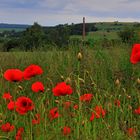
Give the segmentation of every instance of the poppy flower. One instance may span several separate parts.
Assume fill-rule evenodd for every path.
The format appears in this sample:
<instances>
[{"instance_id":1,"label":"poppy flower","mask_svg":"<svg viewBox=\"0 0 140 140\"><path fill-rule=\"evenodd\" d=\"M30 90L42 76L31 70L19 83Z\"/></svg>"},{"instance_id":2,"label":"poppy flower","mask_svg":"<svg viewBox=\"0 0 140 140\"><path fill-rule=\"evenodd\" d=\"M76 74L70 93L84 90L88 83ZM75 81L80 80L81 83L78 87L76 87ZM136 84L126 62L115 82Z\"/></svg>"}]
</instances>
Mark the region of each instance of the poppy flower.
<instances>
[{"instance_id":1,"label":"poppy flower","mask_svg":"<svg viewBox=\"0 0 140 140\"><path fill-rule=\"evenodd\" d=\"M66 84L65 82L60 82L62 83L59 83L52 89L54 96L63 96L72 94L72 90L71 86Z\"/></svg>"},{"instance_id":2,"label":"poppy flower","mask_svg":"<svg viewBox=\"0 0 140 140\"><path fill-rule=\"evenodd\" d=\"M138 108L134 110L134 114L140 115L140 105Z\"/></svg>"},{"instance_id":3,"label":"poppy flower","mask_svg":"<svg viewBox=\"0 0 140 140\"><path fill-rule=\"evenodd\" d=\"M140 60L140 44L134 44L132 50L130 60L131 63L134 64L138 63Z\"/></svg>"},{"instance_id":4,"label":"poppy flower","mask_svg":"<svg viewBox=\"0 0 140 140\"><path fill-rule=\"evenodd\" d=\"M29 111L34 109L34 105L32 100L31 99L27 97L22 96L18 98L15 103L16 109L17 112L21 115L23 115Z\"/></svg>"},{"instance_id":5,"label":"poppy flower","mask_svg":"<svg viewBox=\"0 0 140 140\"><path fill-rule=\"evenodd\" d=\"M69 135L71 132L71 128L67 126L66 126L64 127L63 128L63 135Z\"/></svg>"},{"instance_id":6,"label":"poppy flower","mask_svg":"<svg viewBox=\"0 0 140 140\"><path fill-rule=\"evenodd\" d=\"M35 115L36 119L33 119L32 122L33 125L38 124L40 124L40 114L37 114Z\"/></svg>"},{"instance_id":7,"label":"poppy flower","mask_svg":"<svg viewBox=\"0 0 140 140\"><path fill-rule=\"evenodd\" d=\"M76 111L79 107L76 103L73 107Z\"/></svg>"},{"instance_id":8,"label":"poppy flower","mask_svg":"<svg viewBox=\"0 0 140 140\"><path fill-rule=\"evenodd\" d=\"M106 111L101 107L103 106L96 106L94 109L95 113L95 117L98 118L104 117L106 113Z\"/></svg>"},{"instance_id":9,"label":"poppy flower","mask_svg":"<svg viewBox=\"0 0 140 140\"><path fill-rule=\"evenodd\" d=\"M24 131L24 129L25 128L21 127L20 128L19 127L15 137L15 140L22 140L22 135Z\"/></svg>"},{"instance_id":10,"label":"poppy flower","mask_svg":"<svg viewBox=\"0 0 140 140\"><path fill-rule=\"evenodd\" d=\"M54 108L52 108L49 113L49 117L51 121L52 120L59 117L60 115L58 111L58 108L56 107Z\"/></svg>"},{"instance_id":11,"label":"poppy flower","mask_svg":"<svg viewBox=\"0 0 140 140\"><path fill-rule=\"evenodd\" d=\"M33 92L40 92L38 91L43 92L44 92L44 85L40 82L37 82L33 83L31 88Z\"/></svg>"},{"instance_id":12,"label":"poppy flower","mask_svg":"<svg viewBox=\"0 0 140 140\"><path fill-rule=\"evenodd\" d=\"M127 134L130 136L131 136L135 135L136 131L136 129L131 127L132 128L128 128L127 130Z\"/></svg>"},{"instance_id":13,"label":"poppy flower","mask_svg":"<svg viewBox=\"0 0 140 140\"><path fill-rule=\"evenodd\" d=\"M10 101L7 106L8 110L14 110L15 106L15 102L14 101Z\"/></svg>"},{"instance_id":14,"label":"poppy flower","mask_svg":"<svg viewBox=\"0 0 140 140\"><path fill-rule=\"evenodd\" d=\"M12 98L11 94L8 92L9 93L4 93L2 97L2 98L7 100L11 100Z\"/></svg>"},{"instance_id":15,"label":"poppy flower","mask_svg":"<svg viewBox=\"0 0 140 140\"><path fill-rule=\"evenodd\" d=\"M85 94L80 96L80 101L86 102L90 102L93 96L93 94L89 93Z\"/></svg>"},{"instance_id":16,"label":"poppy flower","mask_svg":"<svg viewBox=\"0 0 140 140\"><path fill-rule=\"evenodd\" d=\"M33 65L28 66L24 71L23 73L24 77L24 79L28 80L33 77L37 75L39 75L43 73L43 71L41 67L37 65L31 64Z\"/></svg>"},{"instance_id":17,"label":"poppy flower","mask_svg":"<svg viewBox=\"0 0 140 140\"><path fill-rule=\"evenodd\" d=\"M13 131L15 127L13 126L15 125L12 125L8 122L4 124L2 124L1 129L3 132L8 132Z\"/></svg>"},{"instance_id":18,"label":"poppy flower","mask_svg":"<svg viewBox=\"0 0 140 140\"><path fill-rule=\"evenodd\" d=\"M118 99L114 101L115 106L121 107L120 106L120 99L119 101Z\"/></svg>"},{"instance_id":19,"label":"poppy flower","mask_svg":"<svg viewBox=\"0 0 140 140\"><path fill-rule=\"evenodd\" d=\"M90 119L90 121L93 121L95 117L95 114L92 112Z\"/></svg>"},{"instance_id":20,"label":"poppy flower","mask_svg":"<svg viewBox=\"0 0 140 140\"><path fill-rule=\"evenodd\" d=\"M11 82L18 82L22 81L23 77L23 72L21 70L17 69L9 69L5 71L4 76L5 79Z\"/></svg>"}]
</instances>

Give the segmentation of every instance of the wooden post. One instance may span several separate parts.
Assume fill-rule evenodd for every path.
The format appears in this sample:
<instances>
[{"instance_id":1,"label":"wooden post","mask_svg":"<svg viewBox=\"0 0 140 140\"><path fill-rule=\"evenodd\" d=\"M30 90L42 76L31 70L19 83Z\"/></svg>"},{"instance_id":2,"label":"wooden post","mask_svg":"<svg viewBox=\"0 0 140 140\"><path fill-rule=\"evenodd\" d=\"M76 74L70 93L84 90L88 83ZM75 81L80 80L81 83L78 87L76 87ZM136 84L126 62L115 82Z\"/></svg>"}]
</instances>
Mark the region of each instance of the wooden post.
<instances>
[{"instance_id":1,"label":"wooden post","mask_svg":"<svg viewBox=\"0 0 140 140\"><path fill-rule=\"evenodd\" d=\"M85 39L85 17L83 17L83 35L82 36L84 42Z\"/></svg>"}]
</instances>

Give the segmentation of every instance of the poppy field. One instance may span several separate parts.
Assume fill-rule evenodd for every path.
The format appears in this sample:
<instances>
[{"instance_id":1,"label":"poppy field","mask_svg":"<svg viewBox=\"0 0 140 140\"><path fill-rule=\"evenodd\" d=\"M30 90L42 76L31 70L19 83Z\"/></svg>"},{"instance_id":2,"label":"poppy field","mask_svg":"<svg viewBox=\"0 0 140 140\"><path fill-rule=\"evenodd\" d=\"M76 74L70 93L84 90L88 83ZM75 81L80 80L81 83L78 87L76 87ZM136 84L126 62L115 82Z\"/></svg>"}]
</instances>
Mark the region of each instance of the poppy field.
<instances>
[{"instance_id":1,"label":"poppy field","mask_svg":"<svg viewBox=\"0 0 140 140\"><path fill-rule=\"evenodd\" d=\"M135 44L131 47L105 48L94 49L82 47L72 48L68 50L54 50L46 52L20 52L0 53L0 58L1 62L0 67L0 91L1 95L0 102L0 139L5 140L72 140L140 140L140 63L139 65L140 57L140 44Z\"/></svg>"}]
</instances>

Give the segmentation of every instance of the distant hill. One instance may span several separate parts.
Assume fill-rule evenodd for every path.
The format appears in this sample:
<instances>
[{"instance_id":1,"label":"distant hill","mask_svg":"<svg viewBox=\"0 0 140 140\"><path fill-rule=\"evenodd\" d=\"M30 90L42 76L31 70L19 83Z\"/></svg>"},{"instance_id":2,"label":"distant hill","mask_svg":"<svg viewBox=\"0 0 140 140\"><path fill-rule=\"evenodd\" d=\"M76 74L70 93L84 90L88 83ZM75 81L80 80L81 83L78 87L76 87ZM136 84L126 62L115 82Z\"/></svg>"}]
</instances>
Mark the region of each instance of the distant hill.
<instances>
[{"instance_id":1,"label":"distant hill","mask_svg":"<svg viewBox=\"0 0 140 140\"><path fill-rule=\"evenodd\" d=\"M10 24L4 23L0 23L0 28L20 28L25 29L31 26L32 25L19 24Z\"/></svg>"}]
</instances>

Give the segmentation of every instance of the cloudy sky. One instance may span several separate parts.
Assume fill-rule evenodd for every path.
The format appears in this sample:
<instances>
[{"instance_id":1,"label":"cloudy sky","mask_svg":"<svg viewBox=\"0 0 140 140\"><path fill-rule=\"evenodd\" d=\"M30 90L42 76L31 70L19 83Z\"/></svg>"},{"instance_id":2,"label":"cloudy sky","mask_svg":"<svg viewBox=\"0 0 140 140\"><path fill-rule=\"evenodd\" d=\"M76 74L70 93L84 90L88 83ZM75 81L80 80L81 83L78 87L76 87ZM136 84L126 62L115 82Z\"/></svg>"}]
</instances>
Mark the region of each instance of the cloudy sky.
<instances>
[{"instance_id":1,"label":"cloudy sky","mask_svg":"<svg viewBox=\"0 0 140 140\"><path fill-rule=\"evenodd\" d=\"M140 22L140 0L0 0L0 23L10 23L29 24L33 24L35 21L42 25L48 25L46 26L53 25L69 23L68 24L74 23L78 23L82 22L82 17L86 17L86 22L90 22L109 21L121 21Z\"/></svg>"}]
</instances>

